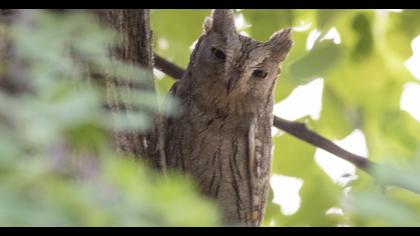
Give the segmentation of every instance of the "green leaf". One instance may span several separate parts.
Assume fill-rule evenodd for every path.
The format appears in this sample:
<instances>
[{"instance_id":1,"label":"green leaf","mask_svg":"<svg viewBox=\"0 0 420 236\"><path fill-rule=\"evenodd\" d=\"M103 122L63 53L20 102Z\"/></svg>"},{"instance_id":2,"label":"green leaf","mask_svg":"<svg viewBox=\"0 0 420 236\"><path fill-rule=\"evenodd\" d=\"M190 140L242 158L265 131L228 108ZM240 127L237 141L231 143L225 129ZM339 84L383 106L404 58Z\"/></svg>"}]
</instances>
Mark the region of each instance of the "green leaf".
<instances>
[{"instance_id":1,"label":"green leaf","mask_svg":"<svg viewBox=\"0 0 420 236\"><path fill-rule=\"evenodd\" d=\"M290 70L290 76L295 80L304 81L308 82L308 80L318 77L322 76L339 61L342 55L342 46L335 44L330 40L323 40L307 54L301 58L293 62L288 69Z\"/></svg>"},{"instance_id":2,"label":"green leaf","mask_svg":"<svg viewBox=\"0 0 420 236\"><path fill-rule=\"evenodd\" d=\"M386 197L381 194L377 193L353 193L349 199L347 199L347 202L349 210L358 215L362 217L377 219L391 226L419 226L420 218L417 212L412 209L408 206L404 204Z\"/></svg>"},{"instance_id":3,"label":"green leaf","mask_svg":"<svg viewBox=\"0 0 420 236\"><path fill-rule=\"evenodd\" d=\"M322 32L324 32L333 26L336 22L336 18L337 18L343 14L345 10L329 9L323 9L315 11L317 12L316 16L318 29Z\"/></svg>"},{"instance_id":4,"label":"green leaf","mask_svg":"<svg viewBox=\"0 0 420 236\"><path fill-rule=\"evenodd\" d=\"M368 56L373 50L374 44L372 28L371 21L372 23L372 17L370 17L366 14L360 13L354 17L352 23L352 27L354 31L356 31L357 36L358 40L353 50L352 55L354 61L360 61Z\"/></svg>"},{"instance_id":5,"label":"green leaf","mask_svg":"<svg viewBox=\"0 0 420 236\"><path fill-rule=\"evenodd\" d=\"M352 132L353 128L354 118L355 114L347 107L343 103L340 99L335 93L335 89L330 88L327 83L324 87L322 99L322 107L320 117L318 121L314 122L312 128L330 139L334 140L343 138Z\"/></svg>"},{"instance_id":6,"label":"green leaf","mask_svg":"<svg viewBox=\"0 0 420 236\"><path fill-rule=\"evenodd\" d=\"M245 9L240 12L244 15L245 20L248 21L251 25L248 31L251 37L255 39L260 41L264 41L268 40L271 35L275 32L287 27L291 27L294 19L294 11L290 9L275 10L271 9L259 9L251 10Z\"/></svg>"}]
</instances>

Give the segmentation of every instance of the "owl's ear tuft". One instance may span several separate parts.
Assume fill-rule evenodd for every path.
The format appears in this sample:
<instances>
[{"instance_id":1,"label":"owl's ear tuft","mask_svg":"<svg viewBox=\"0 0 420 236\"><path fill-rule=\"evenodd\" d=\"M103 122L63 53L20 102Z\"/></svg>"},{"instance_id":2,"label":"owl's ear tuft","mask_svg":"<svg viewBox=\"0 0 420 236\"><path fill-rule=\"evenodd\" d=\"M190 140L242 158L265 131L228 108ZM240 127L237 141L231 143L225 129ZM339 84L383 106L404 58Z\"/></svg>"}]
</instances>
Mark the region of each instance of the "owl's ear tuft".
<instances>
[{"instance_id":1,"label":"owl's ear tuft","mask_svg":"<svg viewBox=\"0 0 420 236\"><path fill-rule=\"evenodd\" d=\"M214 31L224 35L230 34L236 32L235 26L234 22L233 11L229 9L215 9L214 11L213 9L211 16L206 18L203 26L205 33L207 33L211 31Z\"/></svg>"},{"instance_id":2,"label":"owl's ear tuft","mask_svg":"<svg viewBox=\"0 0 420 236\"><path fill-rule=\"evenodd\" d=\"M284 61L286 58L293 45L292 34L292 30L291 28L287 28L273 34L267 42L265 43L272 53L272 56L278 60L280 62Z\"/></svg>"}]
</instances>

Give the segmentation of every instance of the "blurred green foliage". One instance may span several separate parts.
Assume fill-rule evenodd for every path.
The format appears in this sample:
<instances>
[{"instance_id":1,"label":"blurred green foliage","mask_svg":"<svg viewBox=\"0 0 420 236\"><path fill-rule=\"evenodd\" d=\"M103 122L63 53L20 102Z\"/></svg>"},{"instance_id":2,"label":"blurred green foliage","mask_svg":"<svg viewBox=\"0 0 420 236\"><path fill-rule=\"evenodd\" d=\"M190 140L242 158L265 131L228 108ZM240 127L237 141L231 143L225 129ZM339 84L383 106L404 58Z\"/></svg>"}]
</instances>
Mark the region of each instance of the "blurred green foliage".
<instances>
[{"instance_id":1,"label":"blurred green foliage","mask_svg":"<svg viewBox=\"0 0 420 236\"><path fill-rule=\"evenodd\" d=\"M43 11L25 12L28 21L12 26L0 25L0 49L4 56L6 42L12 42L14 57L25 63L17 73L24 79L31 91L13 95L0 88L0 226L172 226L219 225L219 215L213 203L199 196L189 180L174 172L164 176L150 170L133 157L114 152L109 130L113 127L144 131L150 128L151 113L158 108L152 102L156 94L139 89L131 98L131 103L143 108L129 116L113 114L103 109L104 97L103 88L89 80L89 72L106 72L118 78L143 83L148 75L144 69L110 58L108 48L118 43L118 35L100 25L97 19L90 14L79 12L60 14ZM0 79L10 79L11 66L16 60L1 60ZM175 107L161 108L161 112L171 115Z\"/></svg>"},{"instance_id":2,"label":"blurred green foliage","mask_svg":"<svg viewBox=\"0 0 420 236\"><path fill-rule=\"evenodd\" d=\"M288 58L282 67L282 73L275 89L275 99L276 103L288 97L297 86L306 84L319 77L323 78L322 108L319 119L314 120L304 116L301 120L317 132L333 140L342 139L356 129L360 129L365 136L370 159L380 163L387 163L390 169L372 177L360 171L356 171L357 179L344 186L334 182L314 160L316 148L286 134L274 136L273 174L292 176L302 179L304 183L299 192L301 199L300 209L294 214L286 215L281 212L278 204L268 203L264 225L289 226L335 226L339 225L362 226L407 226L420 225L420 196L398 187L381 187L381 181L388 180L418 189L419 170L418 165L420 158L420 124L414 117L400 108L400 101L405 83L410 82L418 83L405 66L404 62L413 55L411 43L414 38L420 35L420 10L404 10L399 12L383 10L273 10L235 10L235 16L246 20L240 31L260 41L268 39L271 34L279 29L292 26L296 29L293 36L295 44ZM157 53L185 68L191 51L191 46L201 33L203 18L210 14L210 10L151 10L151 21L154 34L154 46ZM165 76L156 82L159 93L165 94L173 83L171 78ZM337 43L326 36L334 28L339 34L341 42ZM307 43L315 32L319 35L310 49L306 48ZM325 214L331 208L342 208L343 214Z\"/></svg>"}]
</instances>

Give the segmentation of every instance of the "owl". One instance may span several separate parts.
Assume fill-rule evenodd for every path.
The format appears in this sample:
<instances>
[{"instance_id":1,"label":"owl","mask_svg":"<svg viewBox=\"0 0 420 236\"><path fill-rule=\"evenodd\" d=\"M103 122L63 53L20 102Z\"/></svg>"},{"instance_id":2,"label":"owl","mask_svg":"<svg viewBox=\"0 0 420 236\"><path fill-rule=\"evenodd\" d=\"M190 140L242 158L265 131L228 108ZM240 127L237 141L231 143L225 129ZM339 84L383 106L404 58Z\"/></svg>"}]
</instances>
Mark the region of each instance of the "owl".
<instances>
[{"instance_id":1,"label":"owl","mask_svg":"<svg viewBox=\"0 0 420 236\"><path fill-rule=\"evenodd\" d=\"M276 33L266 42L259 42L236 32L232 10L216 9L205 20L202 32L191 55L189 65L182 78L170 89L170 94L180 100L181 116L166 118L164 122L164 139L163 144L166 164L169 169L177 169L190 176L202 194L216 201L223 215L224 222L229 225L259 226L263 217L268 193L272 151L271 129L273 122L273 89L280 70L279 66L286 58L292 46L291 29L285 29Z\"/></svg>"}]
</instances>

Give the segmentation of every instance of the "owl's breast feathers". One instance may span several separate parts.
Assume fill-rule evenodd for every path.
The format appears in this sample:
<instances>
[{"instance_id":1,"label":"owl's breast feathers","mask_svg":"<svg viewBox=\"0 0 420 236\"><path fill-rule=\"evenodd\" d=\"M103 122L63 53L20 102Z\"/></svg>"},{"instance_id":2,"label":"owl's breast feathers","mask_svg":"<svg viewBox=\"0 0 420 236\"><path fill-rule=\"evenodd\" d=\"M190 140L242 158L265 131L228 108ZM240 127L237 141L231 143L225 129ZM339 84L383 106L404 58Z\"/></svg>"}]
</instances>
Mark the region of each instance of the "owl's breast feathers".
<instances>
[{"instance_id":1,"label":"owl's breast feathers","mask_svg":"<svg viewBox=\"0 0 420 236\"><path fill-rule=\"evenodd\" d=\"M260 224L263 217L266 200L268 194L271 156L271 145L272 102L261 104L257 114L251 118L235 114L219 114L202 110L197 107L197 101L191 97L191 90L179 80L171 89L170 93L180 99L183 113L180 117L168 119L166 128L165 149L168 167L180 168L191 176L204 194L217 199L223 210L225 219L229 222L241 222L249 226L256 226Z\"/></svg>"}]
</instances>

